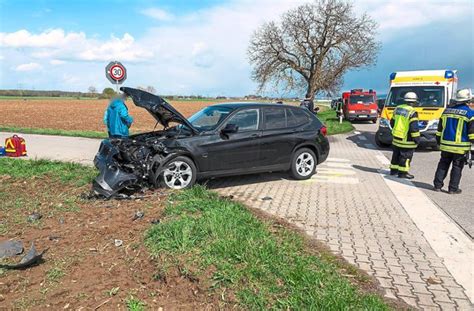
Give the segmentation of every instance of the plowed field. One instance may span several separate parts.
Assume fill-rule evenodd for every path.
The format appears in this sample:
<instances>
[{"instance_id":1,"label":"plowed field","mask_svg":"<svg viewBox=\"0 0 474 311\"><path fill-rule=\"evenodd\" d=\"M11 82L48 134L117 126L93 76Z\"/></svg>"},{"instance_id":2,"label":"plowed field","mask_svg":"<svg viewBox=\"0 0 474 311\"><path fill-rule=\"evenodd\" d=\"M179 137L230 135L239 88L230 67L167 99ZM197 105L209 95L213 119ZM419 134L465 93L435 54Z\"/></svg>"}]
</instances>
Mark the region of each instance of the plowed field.
<instances>
[{"instance_id":1,"label":"plowed field","mask_svg":"<svg viewBox=\"0 0 474 311\"><path fill-rule=\"evenodd\" d=\"M48 99L10 99L6 100L0 100L0 126L6 127L43 128L67 130L81 130L106 131L103 121L103 114L109 102L108 100L100 100ZM127 105L129 109L129 113L133 116L134 122L131 129L134 132L150 131L156 123L152 116L144 109L136 107L132 101L128 100ZM171 101L172 105L185 116L188 117L202 108L217 103L212 101Z\"/></svg>"}]
</instances>

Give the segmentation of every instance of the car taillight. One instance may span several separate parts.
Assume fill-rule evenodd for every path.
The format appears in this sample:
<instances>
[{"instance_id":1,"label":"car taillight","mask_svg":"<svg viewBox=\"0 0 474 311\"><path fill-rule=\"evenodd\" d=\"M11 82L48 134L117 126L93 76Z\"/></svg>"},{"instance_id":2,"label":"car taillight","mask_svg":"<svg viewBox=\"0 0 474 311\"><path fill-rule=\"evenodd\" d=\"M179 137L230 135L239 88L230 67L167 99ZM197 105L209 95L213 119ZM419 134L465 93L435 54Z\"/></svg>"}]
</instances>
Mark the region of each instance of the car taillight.
<instances>
[{"instance_id":1,"label":"car taillight","mask_svg":"<svg viewBox=\"0 0 474 311\"><path fill-rule=\"evenodd\" d=\"M322 126L320 130L320 132L323 136L327 136L327 128L326 126Z\"/></svg>"}]
</instances>

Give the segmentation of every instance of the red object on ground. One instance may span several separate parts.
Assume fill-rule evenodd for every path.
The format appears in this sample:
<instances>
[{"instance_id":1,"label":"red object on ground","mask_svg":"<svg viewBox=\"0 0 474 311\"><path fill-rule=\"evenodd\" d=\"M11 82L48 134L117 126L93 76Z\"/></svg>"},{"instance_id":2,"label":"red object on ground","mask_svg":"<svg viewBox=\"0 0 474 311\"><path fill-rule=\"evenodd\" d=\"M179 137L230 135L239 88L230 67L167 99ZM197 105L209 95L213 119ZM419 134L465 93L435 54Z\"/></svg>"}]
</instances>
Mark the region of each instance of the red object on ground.
<instances>
[{"instance_id":1,"label":"red object on ground","mask_svg":"<svg viewBox=\"0 0 474 311\"><path fill-rule=\"evenodd\" d=\"M17 135L13 135L12 137L6 138L5 143L5 147L6 155L10 157L18 157L25 156L27 155L26 148L26 143L24 139L25 138L20 137Z\"/></svg>"}]
</instances>

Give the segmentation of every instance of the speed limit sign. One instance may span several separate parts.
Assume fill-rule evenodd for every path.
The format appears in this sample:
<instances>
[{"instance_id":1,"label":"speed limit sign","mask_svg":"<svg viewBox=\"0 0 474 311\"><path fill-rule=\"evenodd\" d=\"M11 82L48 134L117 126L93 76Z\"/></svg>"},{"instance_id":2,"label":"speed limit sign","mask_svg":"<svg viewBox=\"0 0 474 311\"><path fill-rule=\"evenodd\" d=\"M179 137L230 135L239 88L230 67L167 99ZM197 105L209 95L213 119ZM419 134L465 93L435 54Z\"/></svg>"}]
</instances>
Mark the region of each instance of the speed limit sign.
<instances>
[{"instance_id":1,"label":"speed limit sign","mask_svg":"<svg viewBox=\"0 0 474 311\"><path fill-rule=\"evenodd\" d=\"M119 62L117 61L112 61L106 66L105 71L107 79L113 84L121 84L126 80L127 76L126 68Z\"/></svg>"}]
</instances>

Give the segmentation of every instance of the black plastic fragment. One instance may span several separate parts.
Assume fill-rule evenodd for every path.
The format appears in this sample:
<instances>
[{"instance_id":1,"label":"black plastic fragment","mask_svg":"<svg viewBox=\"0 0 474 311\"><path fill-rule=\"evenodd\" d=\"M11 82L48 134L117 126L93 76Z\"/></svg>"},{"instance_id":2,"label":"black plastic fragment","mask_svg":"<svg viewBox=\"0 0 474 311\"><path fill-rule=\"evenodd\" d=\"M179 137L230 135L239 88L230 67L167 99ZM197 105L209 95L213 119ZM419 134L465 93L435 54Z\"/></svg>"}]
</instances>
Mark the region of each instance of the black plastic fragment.
<instances>
[{"instance_id":1,"label":"black plastic fragment","mask_svg":"<svg viewBox=\"0 0 474 311\"><path fill-rule=\"evenodd\" d=\"M8 241L4 241L0 242L0 259L10 257L17 255L20 255L23 251L23 243L20 241L10 240L6 240Z\"/></svg>"}]
</instances>

